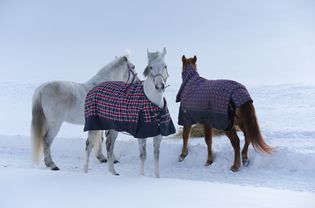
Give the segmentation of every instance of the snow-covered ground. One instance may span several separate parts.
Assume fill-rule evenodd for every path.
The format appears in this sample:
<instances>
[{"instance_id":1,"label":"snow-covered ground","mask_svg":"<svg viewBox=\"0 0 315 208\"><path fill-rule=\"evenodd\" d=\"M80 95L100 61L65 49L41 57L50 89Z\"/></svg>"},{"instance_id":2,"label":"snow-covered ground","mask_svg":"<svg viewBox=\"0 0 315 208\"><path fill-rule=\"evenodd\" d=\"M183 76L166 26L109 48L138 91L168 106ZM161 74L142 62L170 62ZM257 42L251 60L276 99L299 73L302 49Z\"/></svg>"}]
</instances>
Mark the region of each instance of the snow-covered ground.
<instances>
[{"instance_id":1,"label":"snow-covered ground","mask_svg":"<svg viewBox=\"0 0 315 208\"><path fill-rule=\"evenodd\" d=\"M120 176L112 176L107 170L105 165L100 163L92 156L89 174L84 174L82 169L83 165L86 133L82 132L82 126L64 125L53 144L52 152L55 161L62 171L56 172L47 170L42 163L39 167L34 167L31 162L31 148L29 130L31 115L31 99L33 91L39 83L0 82L0 106L1 110L0 125L0 208L23 207L90 207L94 206L109 207L234 207L315 207L315 86L305 85L281 85L248 87L253 98L261 128L267 142L275 148L276 152L272 156L259 154L250 148L250 155L251 163L249 167L243 168L237 173L232 173L229 169L233 161L233 151L227 137L219 137L214 139L213 146L215 161L211 167L204 167L206 156L206 147L202 138L190 140L188 158L180 164L178 158L181 148L181 139L170 137L164 139L161 146L161 179L155 179L153 171L152 140L148 140L148 156L145 169L145 177L138 175L139 163L137 141L124 134L120 134L115 151L116 156L121 162L115 166ZM178 105L174 102L179 84L174 84L167 90L166 95L174 123L177 122ZM242 145L244 139L240 133Z\"/></svg>"}]
</instances>

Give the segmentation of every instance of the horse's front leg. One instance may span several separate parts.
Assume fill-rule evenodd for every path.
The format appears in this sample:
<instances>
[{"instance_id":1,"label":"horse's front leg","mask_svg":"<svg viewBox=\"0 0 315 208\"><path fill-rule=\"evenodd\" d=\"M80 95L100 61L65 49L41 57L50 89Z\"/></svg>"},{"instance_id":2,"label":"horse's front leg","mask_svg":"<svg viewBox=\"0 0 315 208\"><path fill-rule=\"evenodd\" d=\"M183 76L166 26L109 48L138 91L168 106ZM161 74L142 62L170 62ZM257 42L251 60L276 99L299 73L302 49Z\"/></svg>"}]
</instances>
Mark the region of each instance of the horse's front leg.
<instances>
[{"instance_id":1,"label":"horse's front leg","mask_svg":"<svg viewBox=\"0 0 315 208\"><path fill-rule=\"evenodd\" d=\"M115 171L114 164L115 159L114 155L113 150L114 152L114 144L118 135L118 132L114 130L109 130L109 133L108 131L106 142L107 156L108 170L114 175L120 175Z\"/></svg>"},{"instance_id":2,"label":"horse's front leg","mask_svg":"<svg viewBox=\"0 0 315 208\"><path fill-rule=\"evenodd\" d=\"M88 171L89 164L89 160L90 154L92 150L95 145L97 139L101 139L98 137L101 137L100 132L101 131L88 131L88 137L86 141L86 149L85 147L86 152L86 156L84 168L84 172L87 173Z\"/></svg>"},{"instance_id":3,"label":"horse's front leg","mask_svg":"<svg viewBox=\"0 0 315 208\"><path fill-rule=\"evenodd\" d=\"M146 138L142 139L138 139L139 148L140 156L140 175L144 175L144 165L146 158Z\"/></svg>"},{"instance_id":4,"label":"horse's front leg","mask_svg":"<svg viewBox=\"0 0 315 208\"><path fill-rule=\"evenodd\" d=\"M155 169L155 175L158 179L160 176L160 165L159 161L160 149L160 144L162 140L162 135L158 135L153 138L154 152Z\"/></svg>"},{"instance_id":5,"label":"horse's front leg","mask_svg":"<svg viewBox=\"0 0 315 208\"><path fill-rule=\"evenodd\" d=\"M191 126L184 126L183 129L183 136L182 134L183 140L183 145L181 154L179 160L180 162L184 160L188 153L188 141L191 131Z\"/></svg>"}]
</instances>

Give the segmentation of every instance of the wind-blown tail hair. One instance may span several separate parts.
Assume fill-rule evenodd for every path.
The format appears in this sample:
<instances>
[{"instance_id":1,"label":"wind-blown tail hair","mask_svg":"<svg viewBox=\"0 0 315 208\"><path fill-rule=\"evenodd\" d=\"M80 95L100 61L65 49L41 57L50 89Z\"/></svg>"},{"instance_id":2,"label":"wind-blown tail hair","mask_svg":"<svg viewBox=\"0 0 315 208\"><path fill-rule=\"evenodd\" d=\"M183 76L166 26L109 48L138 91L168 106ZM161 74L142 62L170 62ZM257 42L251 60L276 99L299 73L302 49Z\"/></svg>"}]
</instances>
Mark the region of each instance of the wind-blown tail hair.
<instances>
[{"instance_id":1,"label":"wind-blown tail hair","mask_svg":"<svg viewBox=\"0 0 315 208\"><path fill-rule=\"evenodd\" d=\"M245 134L250 140L255 150L261 152L270 154L273 152L273 148L266 144L261 134L258 123L256 115L254 106L253 106L252 102L249 102L245 104L241 106L240 105L240 110L241 118L243 121Z\"/></svg>"},{"instance_id":2,"label":"wind-blown tail hair","mask_svg":"<svg viewBox=\"0 0 315 208\"><path fill-rule=\"evenodd\" d=\"M47 131L47 125L45 116L42 108L40 96L40 93L35 93L33 98L32 109L31 133L32 145L33 159L33 163L37 165L39 164L39 159L42 151L44 136L46 135Z\"/></svg>"}]
</instances>

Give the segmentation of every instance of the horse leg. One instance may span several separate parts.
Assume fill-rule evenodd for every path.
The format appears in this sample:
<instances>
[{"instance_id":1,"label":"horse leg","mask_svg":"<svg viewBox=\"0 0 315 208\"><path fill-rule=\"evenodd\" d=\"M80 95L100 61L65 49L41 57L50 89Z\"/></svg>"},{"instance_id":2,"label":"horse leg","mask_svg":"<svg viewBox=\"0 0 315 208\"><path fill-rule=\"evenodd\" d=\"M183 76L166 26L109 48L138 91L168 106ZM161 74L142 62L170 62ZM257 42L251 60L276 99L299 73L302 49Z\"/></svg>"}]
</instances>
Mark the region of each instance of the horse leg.
<instances>
[{"instance_id":1,"label":"horse leg","mask_svg":"<svg viewBox=\"0 0 315 208\"><path fill-rule=\"evenodd\" d=\"M98 147L96 151L96 158L102 163L106 163L107 161L107 160L102 151L102 146L104 139L104 133L103 131L99 131L101 132L100 134L101 138L98 140L99 144L98 142Z\"/></svg>"},{"instance_id":2,"label":"horse leg","mask_svg":"<svg viewBox=\"0 0 315 208\"><path fill-rule=\"evenodd\" d=\"M86 156L84 168L84 172L87 173L88 171L89 164L89 160L90 154L95 144L95 141L99 135L99 131L88 131L88 137L86 141L86 149L85 147L86 152Z\"/></svg>"},{"instance_id":3,"label":"horse leg","mask_svg":"<svg viewBox=\"0 0 315 208\"><path fill-rule=\"evenodd\" d=\"M160 176L160 165L159 160L160 150L160 146L162 139L162 135L158 135L153 138L154 152L155 169L155 175L158 179Z\"/></svg>"},{"instance_id":4,"label":"horse leg","mask_svg":"<svg viewBox=\"0 0 315 208\"><path fill-rule=\"evenodd\" d=\"M108 134L107 135L106 144L107 154L107 158L108 170L114 175L120 175L115 171L114 164L115 159L113 151L114 149L114 144L118 135L118 132L114 130L109 130Z\"/></svg>"},{"instance_id":5,"label":"horse leg","mask_svg":"<svg viewBox=\"0 0 315 208\"><path fill-rule=\"evenodd\" d=\"M43 148L45 165L52 170L60 170L56 165L53 160L51 154L51 146L54 139L57 134L58 133L61 126L62 122L55 122L55 124L48 127L48 130L45 136L44 137Z\"/></svg>"},{"instance_id":6,"label":"horse leg","mask_svg":"<svg viewBox=\"0 0 315 208\"><path fill-rule=\"evenodd\" d=\"M212 152L212 128L207 125L204 125L205 141L207 145L208 154L207 161L205 165L208 166L212 164L213 163Z\"/></svg>"},{"instance_id":7,"label":"horse leg","mask_svg":"<svg viewBox=\"0 0 315 208\"><path fill-rule=\"evenodd\" d=\"M240 142L239 138L236 133L235 129L234 129L230 131L226 131L225 133L230 140L231 143L234 149L234 163L232 167L231 168L232 171L235 172L239 170L240 166Z\"/></svg>"},{"instance_id":8,"label":"horse leg","mask_svg":"<svg viewBox=\"0 0 315 208\"><path fill-rule=\"evenodd\" d=\"M247 167L248 166L250 161L249 162L248 153L248 148L250 144L250 139L245 132L245 126L244 128L245 123L241 116L240 111L238 108L236 111L235 122L235 124L239 126L239 127L243 133L245 138L245 143L241 153L242 155L242 160L243 166Z\"/></svg>"},{"instance_id":9,"label":"horse leg","mask_svg":"<svg viewBox=\"0 0 315 208\"><path fill-rule=\"evenodd\" d=\"M144 139L138 139L139 150L140 154L140 175L144 175L144 165L146 158L146 138L142 138Z\"/></svg>"},{"instance_id":10,"label":"horse leg","mask_svg":"<svg viewBox=\"0 0 315 208\"><path fill-rule=\"evenodd\" d=\"M250 144L250 140L249 139L246 135L247 134L244 134L245 138L245 142L244 146L242 150L242 160L243 166L247 167L249 165L250 161L248 157L248 148Z\"/></svg>"},{"instance_id":11,"label":"horse leg","mask_svg":"<svg viewBox=\"0 0 315 208\"><path fill-rule=\"evenodd\" d=\"M190 134L191 130L191 126L184 126L183 129L183 143L182 152L180 156L179 161L180 162L184 160L188 153L188 141Z\"/></svg>"}]
</instances>

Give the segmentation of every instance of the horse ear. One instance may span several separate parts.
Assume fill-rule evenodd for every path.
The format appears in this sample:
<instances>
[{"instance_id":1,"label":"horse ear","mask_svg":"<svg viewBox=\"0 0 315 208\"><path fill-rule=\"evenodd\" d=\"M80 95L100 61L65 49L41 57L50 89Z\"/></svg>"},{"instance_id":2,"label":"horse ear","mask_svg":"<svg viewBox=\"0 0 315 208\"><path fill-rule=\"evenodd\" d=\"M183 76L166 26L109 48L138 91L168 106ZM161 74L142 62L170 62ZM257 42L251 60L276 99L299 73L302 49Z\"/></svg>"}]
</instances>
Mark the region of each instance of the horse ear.
<instances>
[{"instance_id":1,"label":"horse ear","mask_svg":"<svg viewBox=\"0 0 315 208\"><path fill-rule=\"evenodd\" d=\"M127 62L128 61L128 57L127 56L123 56L123 60Z\"/></svg>"},{"instance_id":2,"label":"horse ear","mask_svg":"<svg viewBox=\"0 0 315 208\"><path fill-rule=\"evenodd\" d=\"M126 56L128 59L129 60L131 56L131 52L128 48L127 50L126 48L124 56Z\"/></svg>"},{"instance_id":3,"label":"horse ear","mask_svg":"<svg viewBox=\"0 0 315 208\"><path fill-rule=\"evenodd\" d=\"M195 55L192 60L194 64L196 63L197 59L196 55Z\"/></svg>"},{"instance_id":4,"label":"horse ear","mask_svg":"<svg viewBox=\"0 0 315 208\"><path fill-rule=\"evenodd\" d=\"M150 59L150 53L148 47L147 49L147 54L149 61Z\"/></svg>"},{"instance_id":5,"label":"horse ear","mask_svg":"<svg viewBox=\"0 0 315 208\"><path fill-rule=\"evenodd\" d=\"M166 49L166 47L164 47L163 50L163 56L165 56L167 52Z\"/></svg>"},{"instance_id":6,"label":"horse ear","mask_svg":"<svg viewBox=\"0 0 315 208\"><path fill-rule=\"evenodd\" d=\"M182 55L182 62L185 63L186 63L186 59L185 55Z\"/></svg>"}]
</instances>

